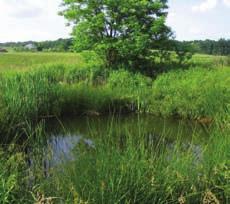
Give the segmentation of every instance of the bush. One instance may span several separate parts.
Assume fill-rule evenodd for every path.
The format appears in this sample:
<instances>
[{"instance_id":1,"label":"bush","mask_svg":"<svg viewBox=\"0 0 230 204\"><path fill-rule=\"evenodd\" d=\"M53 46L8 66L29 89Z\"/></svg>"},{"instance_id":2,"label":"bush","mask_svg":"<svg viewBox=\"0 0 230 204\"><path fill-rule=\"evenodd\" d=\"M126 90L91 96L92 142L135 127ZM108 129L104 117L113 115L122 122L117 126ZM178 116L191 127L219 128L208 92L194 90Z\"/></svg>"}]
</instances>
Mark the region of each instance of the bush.
<instances>
[{"instance_id":1,"label":"bush","mask_svg":"<svg viewBox=\"0 0 230 204\"><path fill-rule=\"evenodd\" d=\"M25 182L25 173L26 165L25 167L24 157L22 153L15 153L15 152L11 150L7 150L7 152L6 152L1 149L0 152L0 201L2 204L13 203L23 203L28 202L29 197L30 197L28 192L26 190L24 180Z\"/></svg>"},{"instance_id":2,"label":"bush","mask_svg":"<svg viewBox=\"0 0 230 204\"><path fill-rule=\"evenodd\" d=\"M204 117L210 117L215 118L221 115L228 115L229 111L230 92L229 85L229 70L227 69L215 70L207 71L203 69L197 69L199 68L185 71L176 71L161 75L157 79L154 83L152 92L152 96L150 104L150 112L157 113L165 115L179 115L183 117L193 118Z\"/></svg>"},{"instance_id":3,"label":"bush","mask_svg":"<svg viewBox=\"0 0 230 204\"><path fill-rule=\"evenodd\" d=\"M226 203L229 191L228 187L229 167L227 166L228 160L228 154L229 138L227 132L218 132L213 132L208 142L197 147L203 150L198 153L196 144L190 144L184 149L182 142L179 138L172 144L165 143L165 138L159 138L158 142L152 146L145 141L146 136L141 133L137 135L132 135L127 132L123 132L122 137L122 145L119 138L114 137L112 133L103 138L96 133L95 137L95 149L89 149L88 147L79 145L75 148L76 160L66 164L65 168L61 168L56 169L54 177L43 183L43 189L50 195L63 198L68 203L162 203L176 203L182 199L189 203L199 203L209 195L220 203Z\"/></svg>"}]
</instances>

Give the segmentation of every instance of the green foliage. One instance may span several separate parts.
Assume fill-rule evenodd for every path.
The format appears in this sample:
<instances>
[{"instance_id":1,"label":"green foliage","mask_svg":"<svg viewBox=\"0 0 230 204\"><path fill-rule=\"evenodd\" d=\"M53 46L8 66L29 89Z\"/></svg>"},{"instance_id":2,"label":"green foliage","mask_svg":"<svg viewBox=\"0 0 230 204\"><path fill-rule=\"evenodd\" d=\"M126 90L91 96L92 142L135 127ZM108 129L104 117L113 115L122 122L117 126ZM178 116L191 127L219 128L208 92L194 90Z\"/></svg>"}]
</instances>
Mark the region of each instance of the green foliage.
<instances>
[{"instance_id":1,"label":"green foliage","mask_svg":"<svg viewBox=\"0 0 230 204\"><path fill-rule=\"evenodd\" d=\"M179 65L183 65L183 63L185 63L189 61L192 57L192 56L195 51L195 50L194 46L193 46L188 43L184 43L186 42L182 43L176 43L175 50L177 56L179 61Z\"/></svg>"},{"instance_id":2,"label":"green foliage","mask_svg":"<svg viewBox=\"0 0 230 204\"><path fill-rule=\"evenodd\" d=\"M28 53L9 53L2 55L0 55L0 72L11 71L22 71L30 69L32 70L36 67L40 65L44 65L45 66L48 64L53 64L51 65L58 64L63 64L70 65L83 66L84 64L84 60L81 54L71 53L30 53L26 52ZM94 60L94 63L97 64L97 60ZM92 55L89 52L89 56Z\"/></svg>"},{"instance_id":3,"label":"green foliage","mask_svg":"<svg viewBox=\"0 0 230 204\"><path fill-rule=\"evenodd\" d=\"M36 42L35 44L37 48L37 51L51 51L56 52L54 51L58 52L71 51L73 45L71 44L73 44L72 39L59 39L55 41L48 41L40 42Z\"/></svg>"},{"instance_id":4,"label":"green foliage","mask_svg":"<svg viewBox=\"0 0 230 204\"><path fill-rule=\"evenodd\" d=\"M154 112L159 113L165 115L179 115L183 117L197 118L202 117L208 117L215 118L221 115L226 115L230 113L229 107L230 95L229 85L230 81L228 68L224 69L220 69L212 70L208 71L204 69L195 68L190 70L184 71L175 71L165 74L164 74L157 78L153 85L152 96L150 104L151 104L150 112Z\"/></svg>"},{"instance_id":5,"label":"green foliage","mask_svg":"<svg viewBox=\"0 0 230 204\"><path fill-rule=\"evenodd\" d=\"M64 74L64 70L62 66L53 66L52 69L49 67L45 68L41 71L39 70L31 72L21 73L15 73L6 75L0 82L0 88L2 91L1 99L2 97L2 104L6 107L7 113L11 118L11 120L19 121L34 120L38 120L39 117L43 115L48 115L54 113L56 99L58 92L57 86L55 86L58 82L62 80Z\"/></svg>"},{"instance_id":6,"label":"green foliage","mask_svg":"<svg viewBox=\"0 0 230 204\"><path fill-rule=\"evenodd\" d=\"M171 31L165 24L167 4L166 0L149 1L143 0L121 0L117 1L109 0L96 1L78 0L63 0L64 11L60 12L64 17L75 24L73 33L75 50L79 51L93 49L104 56L108 67L112 67L121 64L125 64L125 66L134 66L136 69L141 67L148 66L150 63L149 56L150 58L152 48L158 48L163 49L168 40L171 35Z\"/></svg>"},{"instance_id":7,"label":"green foliage","mask_svg":"<svg viewBox=\"0 0 230 204\"><path fill-rule=\"evenodd\" d=\"M49 51L56 52L71 51L72 49L73 44L72 39L61 39L60 37L60 39L53 41L47 41L37 42L33 41L21 42L16 42L0 43L0 48L3 47L7 48L7 50L9 50L18 52L22 52L41 51L45 51L45 52ZM25 48L27 47L25 46L29 44L31 44L35 47L32 49Z\"/></svg>"},{"instance_id":8,"label":"green foliage","mask_svg":"<svg viewBox=\"0 0 230 204\"><path fill-rule=\"evenodd\" d=\"M55 176L43 184L43 189L51 195L61 197L68 203L80 202L85 203L166 203L172 202L177 203L179 199L185 199L187 203L199 203L204 197L206 191L210 190L220 203L226 202L228 198L228 180L229 176L228 155L229 138L226 132L212 133L207 145L204 144L198 147L202 149L197 155L195 143L188 145L188 148L184 148L179 139L169 148L165 142L165 138L159 138L159 142L152 146L145 141L146 135L139 134L137 137L126 132L121 135L123 143L120 138L114 138L113 134L109 134L105 139L95 134L96 145L96 149L90 149L84 146L77 146L75 150L77 156L75 161L68 163L66 168L56 169Z\"/></svg>"},{"instance_id":9,"label":"green foliage","mask_svg":"<svg viewBox=\"0 0 230 204\"><path fill-rule=\"evenodd\" d=\"M2 73L0 84L0 97L1 131L17 129L23 126L27 120L36 122L45 117L58 116L69 114L86 114L90 111L97 111L99 114L113 112L145 112L170 116L178 115L185 118L199 119L206 118L226 120L222 117L229 113L229 105L230 97L228 85L229 83L229 72L228 68L208 70L195 68L185 71L174 71L160 76L152 83L152 79L136 73L132 73L123 69L114 71L108 71L101 66L100 61L98 61L98 65L93 66L94 57L89 57L88 64L84 63L77 66L52 65L46 66L42 66L23 72L8 72Z\"/></svg>"},{"instance_id":10,"label":"green foliage","mask_svg":"<svg viewBox=\"0 0 230 204\"><path fill-rule=\"evenodd\" d=\"M1 148L0 153L0 203L3 204L20 203L24 203L26 202L25 198L29 199L29 195L25 190L24 176L25 178L25 163L23 154L19 153L14 153L12 146L7 152Z\"/></svg>"},{"instance_id":11,"label":"green foliage","mask_svg":"<svg viewBox=\"0 0 230 204\"><path fill-rule=\"evenodd\" d=\"M211 55L217 55L226 56L230 54L230 40L224 39L219 39L218 41L212 40L199 40L191 41L177 42L180 46L187 45L193 46L195 49L193 50L197 53L201 53Z\"/></svg>"},{"instance_id":12,"label":"green foliage","mask_svg":"<svg viewBox=\"0 0 230 204\"><path fill-rule=\"evenodd\" d=\"M5 125L4 129L10 126L15 127L27 120L37 121L42 117L65 114L65 110L71 114L70 106L74 109L73 113L81 114L90 110L98 111L104 113L109 112L112 106L117 111L123 106L125 111L132 111L147 112L165 115L179 115L183 117L197 118L208 117L214 118L224 112L229 111L228 100L229 100L228 75L228 68L209 70L195 68L184 72L180 71L170 72L159 77L154 81L152 90L152 80L142 75L123 70L110 71L103 68L103 64L94 52L86 52L78 55L73 55L55 54L55 56L31 54L27 56L29 61L25 61L26 54L11 55L1 58L0 64L8 66L4 61L10 59L16 62L15 67L29 66L33 63L38 64L45 60L44 63L64 57L63 62L68 62L70 66L52 64L48 66L40 65L39 67L23 70L23 72L4 70L1 77L0 86L0 106L1 120ZM210 57L195 55L193 60L198 64L212 64L214 58ZM74 56L78 57L76 65L71 63ZM105 97L101 101L100 97Z\"/></svg>"},{"instance_id":13,"label":"green foliage","mask_svg":"<svg viewBox=\"0 0 230 204\"><path fill-rule=\"evenodd\" d=\"M41 189L48 196L55 196L59 202L72 203L88 202L97 203L163 203L176 202L180 199L185 199L189 203L199 203L207 193L215 195L220 202L227 202L229 191L229 116L230 109L229 67L220 67L213 69L196 68L184 71L174 71L158 76L155 81L140 74L130 72L126 70L105 70L100 59L94 53L86 52L79 56L78 64L60 65L55 64L45 65L41 64L43 57L34 57L34 63L40 66L18 71L16 70L2 72L0 76L0 127L2 139L8 134L16 133L24 137L32 135L38 139L33 145L33 150L37 153L35 148L41 138L45 138L43 132L34 128L33 123L37 123L44 117L69 115L97 115L118 112L145 112L170 116L178 115L183 117L195 119L210 118L221 122L221 128L214 127L214 132L210 133L210 138L198 150L200 155L194 154L193 143L187 149L178 138L173 147L165 148L165 139L161 138L159 142L149 148L144 135L134 136L130 134L122 135L122 142L111 133L105 138L95 134L96 149L91 150L83 146L76 149L76 160L66 164L64 169L59 166L52 171L52 177L43 179L40 168L33 166L38 174L34 175L37 189ZM0 151L0 202L7 203L34 203L25 186L29 181L25 173L24 159L21 154ZM17 55L16 66L23 67L25 62L28 67L33 63L33 59L24 62L25 54ZM194 56L195 62L208 64L214 59L206 56ZM51 59L46 55L45 59L49 62L65 56L60 54ZM43 159L35 162L41 164ZM76 55L72 55L71 62ZM28 124L33 124L29 129Z\"/></svg>"},{"instance_id":14,"label":"green foliage","mask_svg":"<svg viewBox=\"0 0 230 204\"><path fill-rule=\"evenodd\" d=\"M142 90L148 87L149 85L151 88L152 82L151 78L146 77L140 74L134 74L130 72L123 69L119 70L110 72L109 77L107 81L108 86L112 88L112 89L117 88L121 88L125 90L130 90L131 92L136 91L138 90L136 89L142 89Z\"/></svg>"}]
</instances>

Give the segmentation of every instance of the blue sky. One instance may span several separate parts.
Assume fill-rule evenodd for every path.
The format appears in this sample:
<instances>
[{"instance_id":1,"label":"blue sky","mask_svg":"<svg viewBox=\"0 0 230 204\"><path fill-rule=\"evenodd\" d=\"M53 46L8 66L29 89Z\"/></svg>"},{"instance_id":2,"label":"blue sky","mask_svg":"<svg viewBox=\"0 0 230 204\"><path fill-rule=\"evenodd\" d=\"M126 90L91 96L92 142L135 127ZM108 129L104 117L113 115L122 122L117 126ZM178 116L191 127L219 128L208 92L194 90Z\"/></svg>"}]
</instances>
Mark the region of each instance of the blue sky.
<instances>
[{"instance_id":1,"label":"blue sky","mask_svg":"<svg viewBox=\"0 0 230 204\"><path fill-rule=\"evenodd\" d=\"M70 36L71 28L65 26L66 22L63 17L56 15L60 9L61 0L0 0L0 42L15 41L21 41L34 40L38 41L47 40L53 40L59 38L65 38ZM175 33L177 39L180 40L209 39L218 39L222 37L230 39L230 0L169 0L169 14L167 23Z\"/></svg>"},{"instance_id":2,"label":"blue sky","mask_svg":"<svg viewBox=\"0 0 230 204\"><path fill-rule=\"evenodd\" d=\"M222 37L225 38L230 39L230 0L169 0L169 14L167 24L175 31L177 39L182 40L207 39L214 39L216 40Z\"/></svg>"}]
</instances>

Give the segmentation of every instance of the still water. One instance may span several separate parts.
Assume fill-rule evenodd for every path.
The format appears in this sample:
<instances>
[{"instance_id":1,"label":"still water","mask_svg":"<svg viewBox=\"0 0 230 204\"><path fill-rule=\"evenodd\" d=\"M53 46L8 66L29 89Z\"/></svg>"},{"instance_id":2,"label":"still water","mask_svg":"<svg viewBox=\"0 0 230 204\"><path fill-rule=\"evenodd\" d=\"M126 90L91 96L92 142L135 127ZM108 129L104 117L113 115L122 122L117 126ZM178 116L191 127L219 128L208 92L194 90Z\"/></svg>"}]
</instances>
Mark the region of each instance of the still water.
<instances>
[{"instance_id":1,"label":"still water","mask_svg":"<svg viewBox=\"0 0 230 204\"><path fill-rule=\"evenodd\" d=\"M194 154L199 154L200 150L200 144L205 142L208 135L206 128L197 123L192 123L191 121L187 121L172 119L166 119L149 115L139 115L131 114L133 115L119 116L93 117L87 117L65 118L61 120L54 119L56 120L49 121L47 131L47 136L44 144L42 144L42 150L44 159L43 164L46 169L66 161L74 160L77 156L75 150L78 146L82 145L86 148L93 149L97 148L98 142L105 141L109 138L119 143L121 148L124 146L126 135L128 134L135 138L137 137L147 141L147 143L158 144L158 141L163 138L168 148L171 148L178 139L182 140L182 145L185 149L193 145Z\"/></svg>"}]
</instances>

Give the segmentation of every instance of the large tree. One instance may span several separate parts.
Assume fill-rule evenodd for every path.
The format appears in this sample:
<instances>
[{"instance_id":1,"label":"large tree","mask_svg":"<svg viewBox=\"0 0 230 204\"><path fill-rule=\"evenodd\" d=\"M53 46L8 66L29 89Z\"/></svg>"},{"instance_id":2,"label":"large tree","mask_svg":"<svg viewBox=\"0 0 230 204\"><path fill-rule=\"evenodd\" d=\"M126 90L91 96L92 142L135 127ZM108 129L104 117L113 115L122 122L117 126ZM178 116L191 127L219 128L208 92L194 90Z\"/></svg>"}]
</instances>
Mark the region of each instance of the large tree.
<instances>
[{"instance_id":1,"label":"large tree","mask_svg":"<svg viewBox=\"0 0 230 204\"><path fill-rule=\"evenodd\" d=\"M74 46L77 51L92 49L96 50L104 54L108 66L113 66L119 64L140 67L148 64L152 55L151 53L153 49L163 49L172 35L170 28L166 26L165 22L167 15L167 0L63 0L63 6L64 10L60 13L76 26L74 26L73 34L75 41Z\"/></svg>"}]
</instances>

